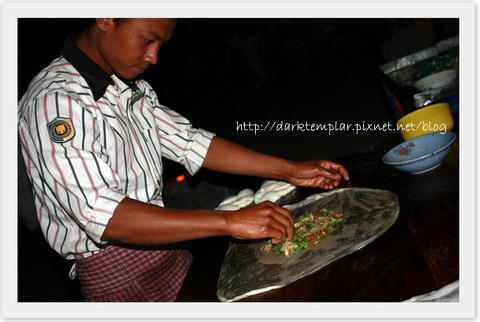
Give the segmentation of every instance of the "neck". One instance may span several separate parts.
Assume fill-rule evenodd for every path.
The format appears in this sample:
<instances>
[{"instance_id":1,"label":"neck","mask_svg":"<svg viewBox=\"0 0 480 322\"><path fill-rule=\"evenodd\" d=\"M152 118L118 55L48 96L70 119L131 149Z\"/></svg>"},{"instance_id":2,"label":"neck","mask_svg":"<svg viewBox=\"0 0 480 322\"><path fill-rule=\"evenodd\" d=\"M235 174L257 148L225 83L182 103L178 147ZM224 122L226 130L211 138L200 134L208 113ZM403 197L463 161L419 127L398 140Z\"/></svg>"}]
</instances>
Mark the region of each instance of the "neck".
<instances>
[{"instance_id":1,"label":"neck","mask_svg":"<svg viewBox=\"0 0 480 322\"><path fill-rule=\"evenodd\" d=\"M98 37L95 33L94 27L88 27L83 30L79 35L75 41L75 43L79 49L83 51L86 55L94 61L103 69L110 75L112 75L113 71L106 62L103 58L99 50L98 41Z\"/></svg>"}]
</instances>

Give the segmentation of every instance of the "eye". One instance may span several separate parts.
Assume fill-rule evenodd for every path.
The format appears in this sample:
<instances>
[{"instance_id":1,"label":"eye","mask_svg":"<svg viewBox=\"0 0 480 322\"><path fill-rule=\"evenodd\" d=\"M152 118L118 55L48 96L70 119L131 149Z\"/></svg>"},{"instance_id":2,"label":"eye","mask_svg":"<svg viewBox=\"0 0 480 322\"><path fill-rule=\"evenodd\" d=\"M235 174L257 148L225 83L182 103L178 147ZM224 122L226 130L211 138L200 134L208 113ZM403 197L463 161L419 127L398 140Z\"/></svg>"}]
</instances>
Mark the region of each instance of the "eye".
<instances>
[{"instance_id":1,"label":"eye","mask_svg":"<svg viewBox=\"0 0 480 322\"><path fill-rule=\"evenodd\" d=\"M153 40L148 38L144 38L146 44L150 44L154 43L155 40Z\"/></svg>"}]
</instances>

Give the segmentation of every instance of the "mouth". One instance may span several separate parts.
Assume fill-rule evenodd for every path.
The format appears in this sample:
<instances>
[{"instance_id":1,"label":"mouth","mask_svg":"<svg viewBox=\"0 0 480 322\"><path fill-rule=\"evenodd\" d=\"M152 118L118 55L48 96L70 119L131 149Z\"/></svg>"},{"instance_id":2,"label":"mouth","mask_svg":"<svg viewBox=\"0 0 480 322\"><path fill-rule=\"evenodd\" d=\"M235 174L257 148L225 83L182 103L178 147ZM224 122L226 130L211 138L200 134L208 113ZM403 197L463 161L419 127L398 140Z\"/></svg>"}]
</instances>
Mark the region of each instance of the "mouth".
<instances>
[{"instance_id":1,"label":"mouth","mask_svg":"<svg viewBox=\"0 0 480 322\"><path fill-rule=\"evenodd\" d=\"M143 73L148 67L149 66L144 67L138 66L134 66L136 70L140 73Z\"/></svg>"}]
</instances>

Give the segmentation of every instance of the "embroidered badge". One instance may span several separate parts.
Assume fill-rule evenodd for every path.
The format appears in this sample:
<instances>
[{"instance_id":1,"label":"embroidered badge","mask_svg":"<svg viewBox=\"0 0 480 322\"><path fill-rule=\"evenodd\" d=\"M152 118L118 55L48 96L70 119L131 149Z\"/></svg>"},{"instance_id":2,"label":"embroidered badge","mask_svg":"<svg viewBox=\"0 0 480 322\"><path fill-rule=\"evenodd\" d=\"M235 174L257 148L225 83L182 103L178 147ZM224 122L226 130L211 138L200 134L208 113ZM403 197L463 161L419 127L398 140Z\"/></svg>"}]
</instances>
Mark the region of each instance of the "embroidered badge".
<instances>
[{"instance_id":1,"label":"embroidered badge","mask_svg":"<svg viewBox=\"0 0 480 322\"><path fill-rule=\"evenodd\" d=\"M132 92L130 104L132 105L139 100L140 100L140 98L144 96L144 93L135 85L133 85L132 88Z\"/></svg>"},{"instance_id":2,"label":"embroidered badge","mask_svg":"<svg viewBox=\"0 0 480 322\"><path fill-rule=\"evenodd\" d=\"M63 118L57 117L56 119L49 123L47 125L52 141L59 143L64 143L72 139L75 135L75 131L72 122L69 118Z\"/></svg>"}]
</instances>

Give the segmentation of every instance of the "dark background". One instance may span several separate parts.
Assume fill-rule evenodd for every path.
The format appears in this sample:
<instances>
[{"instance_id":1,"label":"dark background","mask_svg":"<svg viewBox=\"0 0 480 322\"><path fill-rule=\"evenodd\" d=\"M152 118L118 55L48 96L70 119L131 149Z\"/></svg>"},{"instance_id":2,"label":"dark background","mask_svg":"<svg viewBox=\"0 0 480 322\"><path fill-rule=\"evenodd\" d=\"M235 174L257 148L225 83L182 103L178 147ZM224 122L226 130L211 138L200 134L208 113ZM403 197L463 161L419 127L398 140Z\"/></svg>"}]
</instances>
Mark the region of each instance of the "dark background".
<instances>
[{"instance_id":1,"label":"dark background","mask_svg":"<svg viewBox=\"0 0 480 322\"><path fill-rule=\"evenodd\" d=\"M179 20L173 37L160 51L158 65L150 67L142 76L155 88L161 102L185 116L197 127L205 128L233 141L259 151L294 160L321 158L334 160L357 151L371 144L397 137L401 141L398 132L364 132L360 133L336 131L330 132L257 132L241 130L237 124L250 123L265 124L269 122L359 123L374 124L394 123L396 119L380 82L380 65L423 49L458 34L458 19L363 19L243 18L221 19L193 18ZM19 301L81 301L77 284L66 277L70 264L51 251L37 231L31 231L19 220ZM79 32L85 23L85 19L35 18L18 19L18 98L20 99L33 76L59 55L65 36ZM260 182L255 179L213 175L207 171L201 170L196 181L210 181L228 188L254 188ZM168 182L185 171L180 166L166 161L164 181Z\"/></svg>"}]
</instances>

